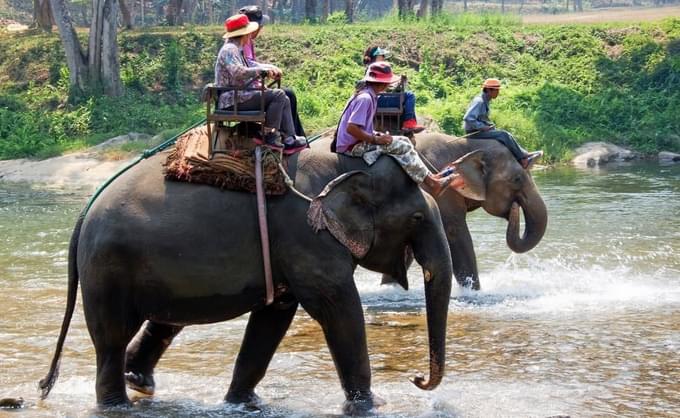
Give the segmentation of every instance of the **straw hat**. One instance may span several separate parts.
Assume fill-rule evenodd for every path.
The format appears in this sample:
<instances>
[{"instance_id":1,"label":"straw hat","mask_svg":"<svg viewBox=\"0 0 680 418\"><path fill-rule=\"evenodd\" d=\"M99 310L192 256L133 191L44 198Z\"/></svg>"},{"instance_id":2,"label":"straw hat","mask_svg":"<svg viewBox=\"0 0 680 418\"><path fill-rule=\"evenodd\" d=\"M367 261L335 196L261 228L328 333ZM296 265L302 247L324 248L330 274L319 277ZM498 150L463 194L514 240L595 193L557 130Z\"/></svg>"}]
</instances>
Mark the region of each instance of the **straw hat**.
<instances>
[{"instance_id":1,"label":"straw hat","mask_svg":"<svg viewBox=\"0 0 680 418\"><path fill-rule=\"evenodd\" d=\"M237 14L226 19L224 25L227 33L222 37L226 39L237 37L252 33L256 31L259 27L258 23L254 22L250 22L247 16L243 14Z\"/></svg>"},{"instance_id":2,"label":"straw hat","mask_svg":"<svg viewBox=\"0 0 680 418\"><path fill-rule=\"evenodd\" d=\"M362 81L369 82L391 84L400 80L401 76L393 74L390 64L384 61L383 61L370 64Z\"/></svg>"},{"instance_id":3,"label":"straw hat","mask_svg":"<svg viewBox=\"0 0 680 418\"><path fill-rule=\"evenodd\" d=\"M482 88L496 89L500 89L501 88L501 84L500 80L494 78L490 78L485 80L482 86Z\"/></svg>"}]
</instances>

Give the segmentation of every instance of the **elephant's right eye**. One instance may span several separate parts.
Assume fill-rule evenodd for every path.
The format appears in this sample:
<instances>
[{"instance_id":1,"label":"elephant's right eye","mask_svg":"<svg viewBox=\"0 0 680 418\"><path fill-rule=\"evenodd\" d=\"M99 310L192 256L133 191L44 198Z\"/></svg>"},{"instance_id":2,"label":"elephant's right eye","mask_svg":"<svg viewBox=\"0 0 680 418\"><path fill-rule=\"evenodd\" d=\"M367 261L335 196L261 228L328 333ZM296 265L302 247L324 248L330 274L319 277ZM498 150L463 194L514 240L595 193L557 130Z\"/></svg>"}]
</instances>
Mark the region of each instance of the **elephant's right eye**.
<instances>
[{"instance_id":1,"label":"elephant's right eye","mask_svg":"<svg viewBox=\"0 0 680 418\"><path fill-rule=\"evenodd\" d=\"M422 222L425 218L424 214L420 212L417 212L412 215L412 219L414 223L418 223Z\"/></svg>"}]
</instances>

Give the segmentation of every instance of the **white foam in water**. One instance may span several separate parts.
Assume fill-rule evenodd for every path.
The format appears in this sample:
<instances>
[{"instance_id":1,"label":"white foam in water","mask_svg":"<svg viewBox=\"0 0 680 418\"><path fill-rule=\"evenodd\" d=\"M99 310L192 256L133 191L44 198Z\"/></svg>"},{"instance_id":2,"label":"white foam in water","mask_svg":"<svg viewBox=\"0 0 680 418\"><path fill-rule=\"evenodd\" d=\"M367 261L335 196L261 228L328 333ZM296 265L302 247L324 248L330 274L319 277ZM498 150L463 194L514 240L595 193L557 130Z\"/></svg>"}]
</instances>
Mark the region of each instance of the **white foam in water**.
<instances>
[{"instance_id":1,"label":"white foam in water","mask_svg":"<svg viewBox=\"0 0 680 418\"><path fill-rule=\"evenodd\" d=\"M671 269L660 269L654 274L644 274L622 265L612 268L606 268L599 265L579 265L558 259L542 260L530 254L518 255L514 254L488 272L482 272L480 279L482 290L476 292L453 285L451 309L456 310L473 310L501 315L508 314L578 314L602 311L610 313L630 309L645 309L680 304L680 277ZM360 269L356 272L356 282L364 304L367 308L406 310L424 308L424 302L422 274L418 266L412 266L409 272L409 290L407 291L396 285L380 285L381 275Z\"/></svg>"},{"instance_id":2,"label":"white foam in water","mask_svg":"<svg viewBox=\"0 0 680 418\"><path fill-rule=\"evenodd\" d=\"M595 265L576 267L564 265L558 262L546 262L527 255L514 255L504 264L481 276L482 291L473 291L456 287L454 291L454 309L479 309L492 311L498 314L533 314L568 313L575 314L601 311L610 313L619 310L648 308L680 304L680 288L677 284L677 277L643 275L627 267L619 267L608 269ZM516 263L518 257L529 259L530 263Z\"/></svg>"}]
</instances>

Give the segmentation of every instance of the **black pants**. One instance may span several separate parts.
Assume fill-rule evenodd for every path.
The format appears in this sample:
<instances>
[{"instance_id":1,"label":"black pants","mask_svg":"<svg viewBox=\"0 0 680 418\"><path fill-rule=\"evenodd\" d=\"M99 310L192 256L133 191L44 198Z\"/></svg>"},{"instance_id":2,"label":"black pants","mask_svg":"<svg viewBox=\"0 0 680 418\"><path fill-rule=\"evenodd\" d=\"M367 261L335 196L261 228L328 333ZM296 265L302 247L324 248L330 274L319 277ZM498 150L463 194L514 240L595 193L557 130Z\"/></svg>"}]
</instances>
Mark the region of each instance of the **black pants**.
<instances>
[{"instance_id":1,"label":"black pants","mask_svg":"<svg viewBox=\"0 0 680 418\"><path fill-rule=\"evenodd\" d=\"M274 128L278 130L286 136L295 135L296 132L291 111L291 103L283 90L279 89L267 89L262 93L258 91L249 99L239 104L238 107L241 110L260 110L261 95L264 95L264 104L266 115L265 127L270 128Z\"/></svg>"},{"instance_id":2,"label":"black pants","mask_svg":"<svg viewBox=\"0 0 680 418\"><path fill-rule=\"evenodd\" d=\"M506 131L493 129L488 131L481 131L469 136L469 138L476 139L494 139L500 142L507 147L516 159L520 160L528 156L528 152L522 148L513 136Z\"/></svg>"},{"instance_id":3,"label":"black pants","mask_svg":"<svg viewBox=\"0 0 680 418\"><path fill-rule=\"evenodd\" d=\"M305 132L302 126L297 109L297 99L295 93L291 89L285 88L284 91L290 102L290 107L292 116L295 129L295 134L299 136L306 136Z\"/></svg>"}]
</instances>

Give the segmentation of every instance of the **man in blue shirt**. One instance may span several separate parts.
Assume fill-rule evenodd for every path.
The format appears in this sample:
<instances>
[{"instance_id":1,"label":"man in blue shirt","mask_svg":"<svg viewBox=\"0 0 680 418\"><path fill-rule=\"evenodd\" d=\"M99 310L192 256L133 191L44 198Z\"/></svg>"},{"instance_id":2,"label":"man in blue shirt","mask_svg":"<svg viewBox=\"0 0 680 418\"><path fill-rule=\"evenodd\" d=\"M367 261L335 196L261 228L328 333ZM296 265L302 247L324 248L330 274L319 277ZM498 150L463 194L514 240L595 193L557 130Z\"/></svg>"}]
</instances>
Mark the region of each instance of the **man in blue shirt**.
<instances>
[{"instance_id":1,"label":"man in blue shirt","mask_svg":"<svg viewBox=\"0 0 680 418\"><path fill-rule=\"evenodd\" d=\"M504 144L523 167L528 168L532 161L536 159L542 155L542 151L530 153L523 149L512 135L506 131L496 129L494 124L489 120L490 106L490 101L498 97L501 85L500 80L491 78L484 81L482 88L482 93L476 96L470 104L464 116L463 128L469 138L482 139L494 139Z\"/></svg>"}]
</instances>

